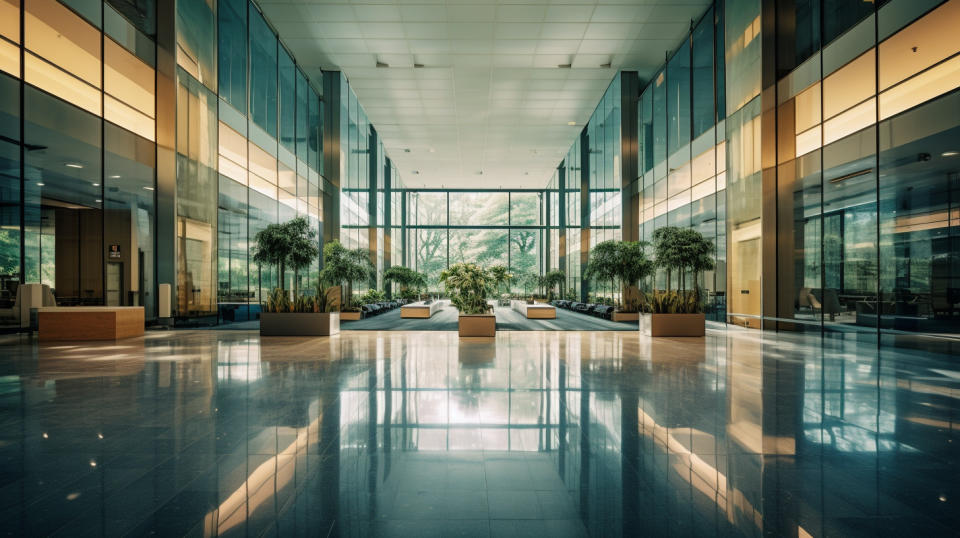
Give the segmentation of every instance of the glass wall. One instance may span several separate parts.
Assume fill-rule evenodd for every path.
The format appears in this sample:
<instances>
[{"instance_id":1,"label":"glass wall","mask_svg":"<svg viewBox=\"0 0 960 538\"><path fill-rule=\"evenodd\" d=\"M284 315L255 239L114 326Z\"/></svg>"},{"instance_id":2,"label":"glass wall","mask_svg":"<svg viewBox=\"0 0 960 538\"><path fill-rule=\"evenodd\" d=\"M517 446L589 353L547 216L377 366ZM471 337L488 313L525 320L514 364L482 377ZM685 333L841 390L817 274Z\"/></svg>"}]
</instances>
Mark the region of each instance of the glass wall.
<instances>
[{"instance_id":1,"label":"glass wall","mask_svg":"<svg viewBox=\"0 0 960 538\"><path fill-rule=\"evenodd\" d=\"M638 193L639 223L638 237L649 242L655 229L664 226L692 227L714 242L716 249L716 269L703 275L699 285L706 291L708 319L724 320L726 305L725 223L726 205L726 142L722 87L724 55L715 51L718 45L722 52L723 26L723 4L717 3L706 11L693 28L692 33L674 53L666 65L640 92L637 111L638 139L637 154L638 174L632 191ZM658 287L666 286L666 274L659 271L653 282Z\"/></svg>"},{"instance_id":2,"label":"glass wall","mask_svg":"<svg viewBox=\"0 0 960 538\"><path fill-rule=\"evenodd\" d=\"M797 39L813 44L810 52L797 49L798 66L780 80L777 118L779 213L792 216L778 221L779 236L786 240L778 249L779 266L785 268L778 275L778 317L790 319L789 329L876 333L893 342L902 334L954 335L960 332L960 279L957 237L957 154L959 78L951 74L960 62L960 47L949 30L960 23L960 1L952 0L929 9L916 3L892 1L879 5L824 1L821 6L798 6L806 11L823 10L824 28L808 23L809 35L801 35L798 20Z\"/></svg>"},{"instance_id":3,"label":"glass wall","mask_svg":"<svg viewBox=\"0 0 960 538\"><path fill-rule=\"evenodd\" d=\"M450 190L438 191L407 189L400 194L406 198L406 229L409 230L407 247L412 253L412 268L428 275L431 290L438 291L443 287L438 281L439 273L451 264L465 262L484 266L501 265L508 267L514 277L513 288L514 293L533 293L538 290L532 279L544 272L544 256L542 244L547 229L541 216L545 214L543 192L524 190L472 191Z\"/></svg>"},{"instance_id":4,"label":"glass wall","mask_svg":"<svg viewBox=\"0 0 960 538\"><path fill-rule=\"evenodd\" d=\"M0 310L0 327L22 327L30 324L19 311L22 282L43 284L43 306L93 305L144 306L147 320L156 319L155 236L155 52L156 15L153 9L135 9L123 2L60 3L53 0L0 3L0 132Z\"/></svg>"}]
</instances>

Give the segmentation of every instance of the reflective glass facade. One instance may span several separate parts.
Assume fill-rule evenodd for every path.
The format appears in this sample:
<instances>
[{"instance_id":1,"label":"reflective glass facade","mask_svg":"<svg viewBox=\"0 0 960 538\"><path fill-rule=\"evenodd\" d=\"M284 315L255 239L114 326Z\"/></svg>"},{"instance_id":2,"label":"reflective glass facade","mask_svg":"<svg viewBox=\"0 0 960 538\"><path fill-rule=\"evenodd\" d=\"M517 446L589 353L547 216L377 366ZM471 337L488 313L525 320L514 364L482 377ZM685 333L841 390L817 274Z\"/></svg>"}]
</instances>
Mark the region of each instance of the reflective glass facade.
<instances>
[{"instance_id":1,"label":"reflective glass facade","mask_svg":"<svg viewBox=\"0 0 960 538\"><path fill-rule=\"evenodd\" d=\"M180 323L208 323L256 318L262 294L285 279L288 288L294 284L294 274L277 275L275 269L258 267L249 260L253 236L266 225L305 215L319 234L324 194L335 190L323 178L320 81L311 81L288 53L255 4L244 0L155 2L30 0L0 3L0 120L3 169L0 191L0 326L14 328L30 324L20 313L20 283L44 284L43 305L143 305L148 322L158 317L158 283L172 284L171 315ZM312 290L320 260L298 275L298 284ZM162 194L167 176L172 188Z\"/></svg>"},{"instance_id":2,"label":"reflective glass facade","mask_svg":"<svg viewBox=\"0 0 960 538\"><path fill-rule=\"evenodd\" d=\"M708 317L753 328L873 334L898 343L907 334L948 337L960 333L960 270L953 194L957 188L958 78L953 75L960 47L948 29L960 22L960 2L848 2L825 0L784 4L795 16L781 18L763 34L761 2L715 2L638 96L637 182L631 193L639 193L639 236L648 241L654 229L665 225L692 226L716 242L716 267L701 283L709 292Z\"/></svg>"}]
</instances>

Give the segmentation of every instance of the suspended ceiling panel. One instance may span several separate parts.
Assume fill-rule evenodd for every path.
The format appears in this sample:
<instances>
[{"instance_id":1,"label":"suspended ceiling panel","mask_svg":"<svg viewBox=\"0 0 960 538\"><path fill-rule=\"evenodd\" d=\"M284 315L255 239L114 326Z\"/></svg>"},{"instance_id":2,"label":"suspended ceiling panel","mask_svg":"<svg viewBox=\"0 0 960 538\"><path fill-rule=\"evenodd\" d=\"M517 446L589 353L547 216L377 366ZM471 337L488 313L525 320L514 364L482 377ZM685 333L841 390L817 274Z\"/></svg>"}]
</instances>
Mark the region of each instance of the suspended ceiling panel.
<instances>
[{"instance_id":1,"label":"suspended ceiling panel","mask_svg":"<svg viewBox=\"0 0 960 538\"><path fill-rule=\"evenodd\" d=\"M309 74L316 75L320 69L344 71L407 186L437 188L543 188L594 109L617 70L636 69L644 81L664 62L666 52L675 48L710 3L702 0L648 0L601 4L572 0L568 3L430 2L339 3L335 2L276 2L261 0L262 9Z\"/></svg>"}]
</instances>

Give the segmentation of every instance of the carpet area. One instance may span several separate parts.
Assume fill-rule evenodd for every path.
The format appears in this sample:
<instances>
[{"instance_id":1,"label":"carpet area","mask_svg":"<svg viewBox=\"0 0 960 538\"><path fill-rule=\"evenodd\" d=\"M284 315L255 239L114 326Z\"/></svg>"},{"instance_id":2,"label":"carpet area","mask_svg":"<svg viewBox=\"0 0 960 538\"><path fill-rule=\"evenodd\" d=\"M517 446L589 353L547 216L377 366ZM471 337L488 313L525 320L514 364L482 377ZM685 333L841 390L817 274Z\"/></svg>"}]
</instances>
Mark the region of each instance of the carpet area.
<instances>
[{"instance_id":1,"label":"carpet area","mask_svg":"<svg viewBox=\"0 0 960 538\"><path fill-rule=\"evenodd\" d=\"M607 331L638 331L638 322L614 322L557 308L557 318L553 320L530 320L508 307L495 307L497 330L504 331L574 331L578 330ZM458 311L448 304L428 319L401 318L401 310L398 308L386 313L357 321L341 322L341 330L402 331L458 331ZM220 325L215 328L219 330L259 330L259 320Z\"/></svg>"}]
</instances>

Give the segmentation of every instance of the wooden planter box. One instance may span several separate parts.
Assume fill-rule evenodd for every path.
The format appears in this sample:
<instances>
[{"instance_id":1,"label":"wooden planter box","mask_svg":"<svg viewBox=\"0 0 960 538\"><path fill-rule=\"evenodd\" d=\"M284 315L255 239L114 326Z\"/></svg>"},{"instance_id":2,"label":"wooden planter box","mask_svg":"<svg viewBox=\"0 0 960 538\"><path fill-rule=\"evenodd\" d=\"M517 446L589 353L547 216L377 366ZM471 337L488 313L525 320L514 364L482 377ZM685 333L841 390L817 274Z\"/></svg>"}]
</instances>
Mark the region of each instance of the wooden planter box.
<instances>
[{"instance_id":1,"label":"wooden planter box","mask_svg":"<svg viewBox=\"0 0 960 538\"><path fill-rule=\"evenodd\" d=\"M611 320L615 322L627 322L638 321L640 314L637 312L620 312L614 311L611 316Z\"/></svg>"},{"instance_id":2,"label":"wooden planter box","mask_svg":"<svg viewBox=\"0 0 960 538\"><path fill-rule=\"evenodd\" d=\"M340 312L340 321L356 321L362 319L362 311L346 311L344 312Z\"/></svg>"},{"instance_id":3,"label":"wooden planter box","mask_svg":"<svg viewBox=\"0 0 960 538\"><path fill-rule=\"evenodd\" d=\"M644 314L639 317L639 329L642 334L655 337L661 336L674 337L701 337L705 335L705 314Z\"/></svg>"},{"instance_id":4,"label":"wooden planter box","mask_svg":"<svg viewBox=\"0 0 960 538\"><path fill-rule=\"evenodd\" d=\"M336 312L328 313L269 313L265 312L261 314L260 327L260 336L328 336L338 334L340 330L340 313Z\"/></svg>"},{"instance_id":5,"label":"wooden planter box","mask_svg":"<svg viewBox=\"0 0 960 538\"><path fill-rule=\"evenodd\" d=\"M496 334L496 317L492 314L468 315L460 314L458 325L458 333L460 337L494 337Z\"/></svg>"}]
</instances>

